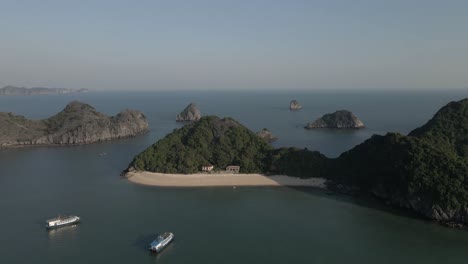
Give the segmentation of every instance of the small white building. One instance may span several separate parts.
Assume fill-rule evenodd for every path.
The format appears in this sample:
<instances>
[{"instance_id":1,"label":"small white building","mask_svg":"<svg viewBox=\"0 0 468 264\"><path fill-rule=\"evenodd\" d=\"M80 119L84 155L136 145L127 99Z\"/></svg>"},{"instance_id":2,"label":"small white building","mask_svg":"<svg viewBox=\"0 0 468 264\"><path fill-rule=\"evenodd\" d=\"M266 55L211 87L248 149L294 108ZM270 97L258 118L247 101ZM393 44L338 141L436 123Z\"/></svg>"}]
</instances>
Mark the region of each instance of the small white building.
<instances>
[{"instance_id":1,"label":"small white building","mask_svg":"<svg viewBox=\"0 0 468 264\"><path fill-rule=\"evenodd\" d=\"M240 169L240 166L227 166L226 168L226 172L229 173L235 173L235 174L239 173Z\"/></svg>"},{"instance_id":2,"label":"small white building","mask_svg":"<svg viewBox=\"0 0 468 264\"><path fill-rule=\"evenodd\" d=\"M214 168L214 166L210 164L206 164L208 165L203 165L202 168L202 172L211 172Z\"/></svg>"}]
</instances>

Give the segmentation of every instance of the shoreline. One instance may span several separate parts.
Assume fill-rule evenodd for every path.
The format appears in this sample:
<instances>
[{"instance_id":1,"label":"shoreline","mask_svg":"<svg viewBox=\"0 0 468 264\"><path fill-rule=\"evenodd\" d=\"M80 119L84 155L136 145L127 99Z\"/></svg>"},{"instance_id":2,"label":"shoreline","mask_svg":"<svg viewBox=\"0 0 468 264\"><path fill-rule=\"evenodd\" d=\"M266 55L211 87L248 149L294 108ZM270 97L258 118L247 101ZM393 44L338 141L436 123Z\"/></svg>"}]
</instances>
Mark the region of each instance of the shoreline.
<instances>
[{"instance_id":1,"label":"shoreline","mask_svg":"<svg viewBox=\"0 0 468 264\"><path fill-rule=\"evenodd\" d=\"M133 183L150 186L167 187L219 187L256 186L268 186L313 187L322 189L326 189L326 179L322 178L310 178L304 179L282 175L277 175L267 176L260 174L231 174L223 173L209 174L205 173L195 174L178 174L158 173L143 171L127 172L124 176L128 180Z\"/></svg>"}]
</instances>

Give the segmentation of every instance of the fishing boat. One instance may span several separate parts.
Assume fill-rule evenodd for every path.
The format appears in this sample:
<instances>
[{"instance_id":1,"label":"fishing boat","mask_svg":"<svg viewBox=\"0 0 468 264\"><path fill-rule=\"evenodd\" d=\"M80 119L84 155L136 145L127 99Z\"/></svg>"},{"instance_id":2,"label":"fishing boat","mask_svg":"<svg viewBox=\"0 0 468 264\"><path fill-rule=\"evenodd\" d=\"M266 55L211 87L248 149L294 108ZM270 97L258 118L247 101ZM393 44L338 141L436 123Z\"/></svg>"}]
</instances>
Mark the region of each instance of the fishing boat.
<instances>
[{"instance_id":1,"label":"fishing boat","mask_svg":"<svg viewBox=\"0 0 468 264\"><path fill-rule=\"evenodd\" d=\"M153 242L151 242L149 249L150 251L158 253L162 251L173 239L174 238L174 234L170 232L165 232L157 237Z\"/></svg>"},{"instance_id":2,"label":"fishing boat","mask_svg":"<svg viewBox=\"0 0 468 264\"><path fill-rule=\"evenodd\" d=\"M75 224L79 223L80 219L80 217L76 216L58 216L58 217L46 220L46 228L49 229L53 229L61 227Z\"/></svg>"}]
</instances>

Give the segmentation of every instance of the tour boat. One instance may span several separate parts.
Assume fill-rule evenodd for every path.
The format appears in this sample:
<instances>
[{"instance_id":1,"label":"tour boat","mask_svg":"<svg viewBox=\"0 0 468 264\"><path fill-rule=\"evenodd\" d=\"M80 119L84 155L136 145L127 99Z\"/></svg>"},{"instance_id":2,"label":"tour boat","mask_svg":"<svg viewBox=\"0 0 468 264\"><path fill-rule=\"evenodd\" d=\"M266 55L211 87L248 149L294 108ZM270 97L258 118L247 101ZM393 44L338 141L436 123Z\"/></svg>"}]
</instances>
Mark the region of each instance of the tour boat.
<instances>
[{"instance_id":1,"label":"tour boat","mask_svg":"<svg viewBox=\"0 0 468 264\"><path fill-rule=\"evenodd\" d=\"M150 251L158 253L162 251L173 239L174 238L174 234L170 232L167 232L160 235L152 242L151 243L149 249Z\"/></svg>"},{"instance_id":2,"label":"tour boat","mask_svg":"<svg viewBox=\"0 0 468 264\"><path fill-rule=\"evenodd\" d=\"M48 229L52 229L74 224L79 223L80 219L78 216L58 216L58 217L46 220L46 228Z\"/></svg>"}]
</instances>

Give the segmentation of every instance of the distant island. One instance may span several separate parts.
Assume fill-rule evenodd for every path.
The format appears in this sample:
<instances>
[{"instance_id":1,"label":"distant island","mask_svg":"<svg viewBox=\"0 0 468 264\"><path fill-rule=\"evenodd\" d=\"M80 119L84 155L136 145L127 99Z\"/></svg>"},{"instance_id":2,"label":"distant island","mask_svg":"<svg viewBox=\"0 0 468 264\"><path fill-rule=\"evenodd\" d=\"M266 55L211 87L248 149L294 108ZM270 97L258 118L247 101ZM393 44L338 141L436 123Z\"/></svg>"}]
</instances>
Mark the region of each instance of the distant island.
<instances>
[{"instance_id":1,"label":"distant island","mask_svg":"<svg viewBox=\"0 0 468 264\"><path fill-rule=\"evenodd\" d=\"M364 123L351 112L347 110L339 110L333 113L327 114L319 118L312 123L307 124L305 127L306 129L323 128L334 128L338 129L353 128L364 128Z\"/></svg>"},{"instance_id":2,"label":"distant island","mask_svg":"<svg viewBox=\"0 0 468 264\"><path fill-rule=\"evenodd\" d=\"M206 163L221 170L232 165L239 166L240 173L254 173L266 175L287 175L302 178L325 178L330 189L341 192L370 194L392 205L409 209L427 218L439 221L450 226L460 226L468 224L468 98L457 102L451 102L438 111L432 119L421 127L414 130L407 136L397 133L389 133L383 136L375 135L361 144L333 159L328 158L318 152L305 149L289 148L274 149L265 141L233 119L210 116L201 118L199 122L189 124L168 135L135 157L125 172L136 171L188 174L198 173Z\"/></svg>"},{"instance_id":3,"label":"distant island","mask_svg":"<svg viewBox=\"0 0 468 264\"><path fill-rule=\"evenodd\" d=\"M291 111L297 111L303 108L303 106L296 100L291 100L290 105L289 107Z\"/></svg>"},{"instance_id":4,"label":"distant island","mask_svg":"<svg viewBox=\"0 0 468 264\"><path fill-rule=\"evenodd\" d=\"M196 105L195 103L190 103L183 111L176 116L176 121L181 122L185 122L198 121L201 117L202 116L200 111Z\"/></svg>"},{"instance_id":5,"label":"distant island","mask_svg":"<svg viewBox=\"0 0 468 264\"><path fill-rule=\"evenodd\" d=\"M31 88L20 87L10 86L11 85L0 88L0 95L4 95L4 96L8 95L25 96L33 95L52 94L58 94L77 93L81 93L88 92L88 89L83 88L81 89L56 88L35 87Z\"/></svg>"},{"instance_id":6,"label":"distant island","mask_svg":"<svg viewBox=\"0 0 468 264\"><path fill-rule=\"evenodd\" d=\"M75 101L68 104L63 111L49 118L41 120L29 120L22 116L11 113L0 112L0 148L19 146L54 145L66 145L87 144L121 138L132 137L148 131L148 123L145 117L141 112L133 110L124 110L115 116L110 117L96 111L91 105Z\"/></svg>"}]
</instances>

